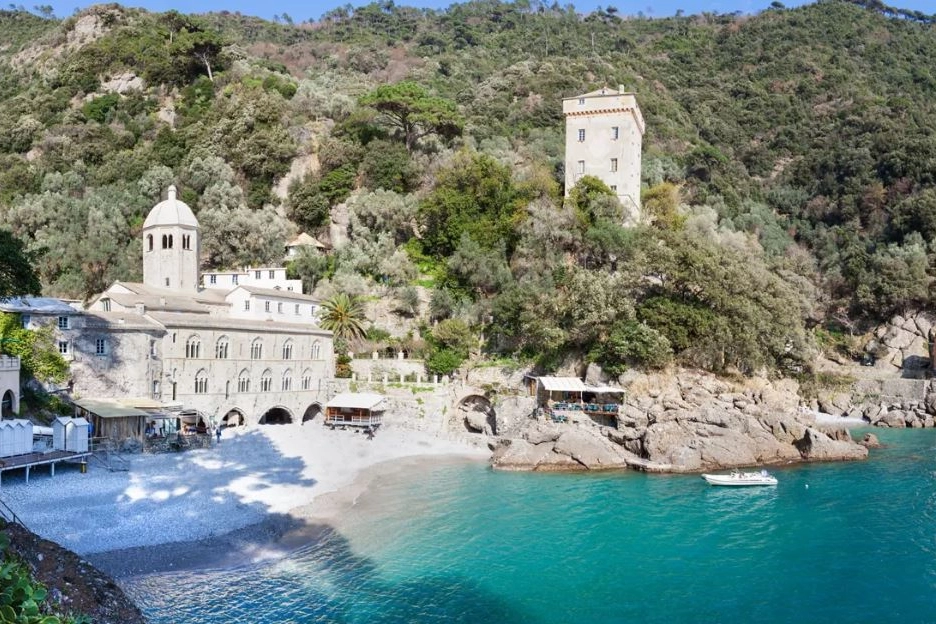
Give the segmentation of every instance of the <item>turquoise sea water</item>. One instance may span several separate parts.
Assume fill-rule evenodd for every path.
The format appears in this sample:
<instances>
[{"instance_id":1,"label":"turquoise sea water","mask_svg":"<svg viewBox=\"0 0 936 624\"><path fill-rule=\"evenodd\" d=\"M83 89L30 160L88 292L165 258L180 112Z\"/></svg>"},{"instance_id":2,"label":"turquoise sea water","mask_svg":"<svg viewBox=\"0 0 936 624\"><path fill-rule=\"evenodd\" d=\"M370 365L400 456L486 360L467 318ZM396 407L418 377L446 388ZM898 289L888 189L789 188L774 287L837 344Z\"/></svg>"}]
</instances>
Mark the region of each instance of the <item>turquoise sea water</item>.
<instances>
[{"instance_id":1,"label":"turquoise sea water","mask_svg":"<svg viewBox=\"0 0 936 624\"><path fill-rule=\"evenodd\" d=\"M125 586L153 623L314 622L357 623L410 622L596 623L639 622L936 622L936 431L880 431L875 431L889 447L874 451L868 462L805 465L773 470L781 483L775 488L726 489L709 487L697 475L667 476L626 473L591 475L496 473L479 464L445 464L408 471L378 481L334 532L275 564L226 570L153 575L132 579Z\"/></svg>"}]
</instances>

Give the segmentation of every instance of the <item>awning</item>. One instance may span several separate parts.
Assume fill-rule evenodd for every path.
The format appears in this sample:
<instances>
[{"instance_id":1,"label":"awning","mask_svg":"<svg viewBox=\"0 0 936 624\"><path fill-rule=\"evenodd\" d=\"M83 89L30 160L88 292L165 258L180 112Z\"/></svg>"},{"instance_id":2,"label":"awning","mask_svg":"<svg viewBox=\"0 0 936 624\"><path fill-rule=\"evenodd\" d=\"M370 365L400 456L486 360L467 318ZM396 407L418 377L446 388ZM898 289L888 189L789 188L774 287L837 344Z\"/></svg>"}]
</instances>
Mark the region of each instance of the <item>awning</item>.
<instances>
[{"instance_id":1,"label":"awning","mask_svg":"<svg viewBox=\"0 0 936 624\"><path fill-rule=\"evenodd\" d=\"M550 392L554 391L579 392L588 391L588 389L582 381L576 377L539 377L538 380L544 389Z\"/></svg>"},{"instance_id":2,"label":"awning","mask_svg":"<svg viewBox=\"0 0 936 624\"><path fill-rule=\"evenodd\" d=\"M337 395L327 402L326 407L330 408L361 409L374 410L383 400L384 396L373 393L343 393Z\"/></svg>"},{"instance_id":3,"label":"awning","mask_svg":"<svg viewBox=\"0 0 936 624\"><path fill-rule=\"evenodd\" d=\"M74 400L75 405L101 418L140 417L144 417L149 416L149 413L136 408L112 401L89 399Z\"/></svg>"}]
</instances>

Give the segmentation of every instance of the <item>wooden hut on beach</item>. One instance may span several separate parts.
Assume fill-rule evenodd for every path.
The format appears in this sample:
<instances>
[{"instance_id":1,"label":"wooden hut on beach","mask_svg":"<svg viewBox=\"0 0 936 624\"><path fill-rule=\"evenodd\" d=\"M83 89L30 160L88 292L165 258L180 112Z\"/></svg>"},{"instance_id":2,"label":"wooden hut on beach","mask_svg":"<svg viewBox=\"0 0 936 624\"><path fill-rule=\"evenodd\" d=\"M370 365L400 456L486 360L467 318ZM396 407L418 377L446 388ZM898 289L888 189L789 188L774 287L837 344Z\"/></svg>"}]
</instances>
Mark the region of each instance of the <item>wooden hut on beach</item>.
<instances>
[{"instance_id":1,"label":"wooden hut on beach","mask_svg":"<svg viewBox=\"0 0 936 624\"><path fill-rule=\"evenodd\" d=\"M383 396L375 393L342 393L334 397L326 404L325 425L331 428L340 427L361 427L373 430L381 425L384 411Z\"/></svg>"},{"instance_id":2,"label":"wooden hut on beach","mask_svg":"<svg viewBox=\"0 0 936 624\"><path fill-rule=\"evenodd\" d=\"M603 385L590 385L575 377L557 377L546 376L535 378L535 393L538 408L557 421L564 421L578 413L584 413L602 424L610 424L619 410L625 393L625 389Z\"/></svg>"}]
</instances>

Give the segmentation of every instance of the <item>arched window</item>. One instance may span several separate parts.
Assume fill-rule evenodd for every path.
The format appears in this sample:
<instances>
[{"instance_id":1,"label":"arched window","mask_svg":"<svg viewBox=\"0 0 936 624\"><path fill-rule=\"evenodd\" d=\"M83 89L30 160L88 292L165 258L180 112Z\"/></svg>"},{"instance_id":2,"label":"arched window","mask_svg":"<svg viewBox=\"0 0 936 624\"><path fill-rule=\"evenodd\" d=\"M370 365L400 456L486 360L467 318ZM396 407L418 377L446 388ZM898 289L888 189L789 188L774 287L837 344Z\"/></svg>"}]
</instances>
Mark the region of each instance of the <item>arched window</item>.
<instances>
[{"instance_id":1,"label":"arched window","mask_svg":"<svg viewBox=\"0 0 936 624\"><path fill-rule=\"evenodd\" d=\"M191 336L186 343L186 352L185 357L191 359L196 359L200 357L200 339L196 336Z\"/></svg>"},{"instance_id":2,"label":"arched window","mask_svg":"<svg viewBox=\"0 0 936 624\"><path fill-rule=\"evenodd\" d=\"M307 390L311 389L311 372L308 368L302 372L301 387L302 390Z\"/></svg>"},{"instance_id":3,"label":"arched window","mask_svg":"<svg viewBox=\"0 0 936 624\"><path fill-rule=\"evenodd\" d=\"M216 344L216 359L227 359L229 351L229 344L227 336L223 336L219 338Z\"/></svg>"},{"instance_id":4,"label":"arched window","mask_svg":"<svg viewBox=\"0 0 936 624\"><path fill-rule=\"evenodd\" d=\"M311 360L321 360L321 345L319 341L315 341L312 346L311 353Z\"/></svg>"},{"instance_id":5,"label":"arched window","mask_svg":"<svg viewBox=\"0 0 936 624\"><path fill-rule=\"evenodd\" d=\"M171 249L173 248L173 235L170 234L168 237L168 248Z\"/></svg>"},{"instance_id":6,"label":"arched window","mask_svg":"<svg viewBox=\"0 0 936 624\"><path fill-rule=\"evenodd\" d=\"M282 391L291 391L292 387L292 375L291 370L287 370L283 375L281 387Z\"/></svg>"},{"instance_id":7,"label":"arched window","mask_svg":"<svg viewBox=\"0 0 936 624\"><path fill-rule=\"evenodd\" d=\"M168 240L168 236L164 234L163 236L162 234L162 249L166 249L169 247Z\"/></svg>"},{"instance_id":8,"label":"arched window","mask_svg":"<svg viewBox=\"0 0 936 624\"><path fill-rule=\"evenodd\" d=\"M251 359L256 360L262 359L262 355L263 349L262 339L258 338L252 342L251 347Z\"/></svg>"},{"instance_id":9,"label":"arched window","mask_svg":"<svg viewBox=\"0 0 936 624\"><path fill-rule=\"evenodd\" d=\"M272 372L268 369L263 372L261 379L261 392L270 392L272 388Z\"/></svg>"},{"instance_id":10,"label":"arched window","mask_svg":"<svg viewBox=\"0 0 936 624\"><path fill-rule=\"evenodd\" d=\"M250 380L249 373L246 368L239 373L238 380L238 392L245 393L250 391Z\"/></svg>"},{"instance_id":11,"label":"arched window","mask_svg":"<svg viewBox=\"0 0 936 624\"><path fill-rule=\"evenodd\" d=\"M282 350L282 360L288 360L292 359L293 344L291 340L287 340L284 344Z\"/></svg>"},{"instance_id":12,"label":"arched window","mask_svg":"<svg viewBox=\"0 0 936 624\"><path fill-rule=\"evenodd\" d=\"M208 383L208 377L206 372L203 368L196 373L195 380L195 394L203 394L207 393Z\"/></svg>"},{"instance_id":13,"label":"arched window","mask_svg":"<svg viewBox=\"0 0 936 624\"><path fill-rule=\"evenodd\" d=\"M152 234L148 235L147 236L147 250L149 251L153 251L154 247L154 240Z\"/></svg>"}]
</instances>

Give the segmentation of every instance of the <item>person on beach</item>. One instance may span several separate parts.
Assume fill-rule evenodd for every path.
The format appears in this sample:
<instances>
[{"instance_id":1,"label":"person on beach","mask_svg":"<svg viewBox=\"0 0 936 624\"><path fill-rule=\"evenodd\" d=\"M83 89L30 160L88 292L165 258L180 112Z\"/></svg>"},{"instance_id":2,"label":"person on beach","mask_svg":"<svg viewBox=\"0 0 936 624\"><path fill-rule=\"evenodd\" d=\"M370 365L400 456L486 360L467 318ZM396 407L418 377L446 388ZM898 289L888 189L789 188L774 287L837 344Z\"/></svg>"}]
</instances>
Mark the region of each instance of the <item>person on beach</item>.
<instances>
[{"instance_id":1,"label":"person on beach","mask_svg":"<svg viewBox=\"0 0 936 624\"><path fill-rule=\"evenodd\" d=\"M217 427L216 428L216 432L217 444L220 444L221 440L221 427L219 426Z\"/></svg>"},{"instance_id":2,"label":"person on beach","mask_svg":"<svg viewBox=\"0 0 936 624\"><path fill-rule=\"evenodd\" d=\"M366 431L368 441L369 440L373 440L374 438L374 429L370 427L368 427Z\"/></svg>"}]
</instances>

